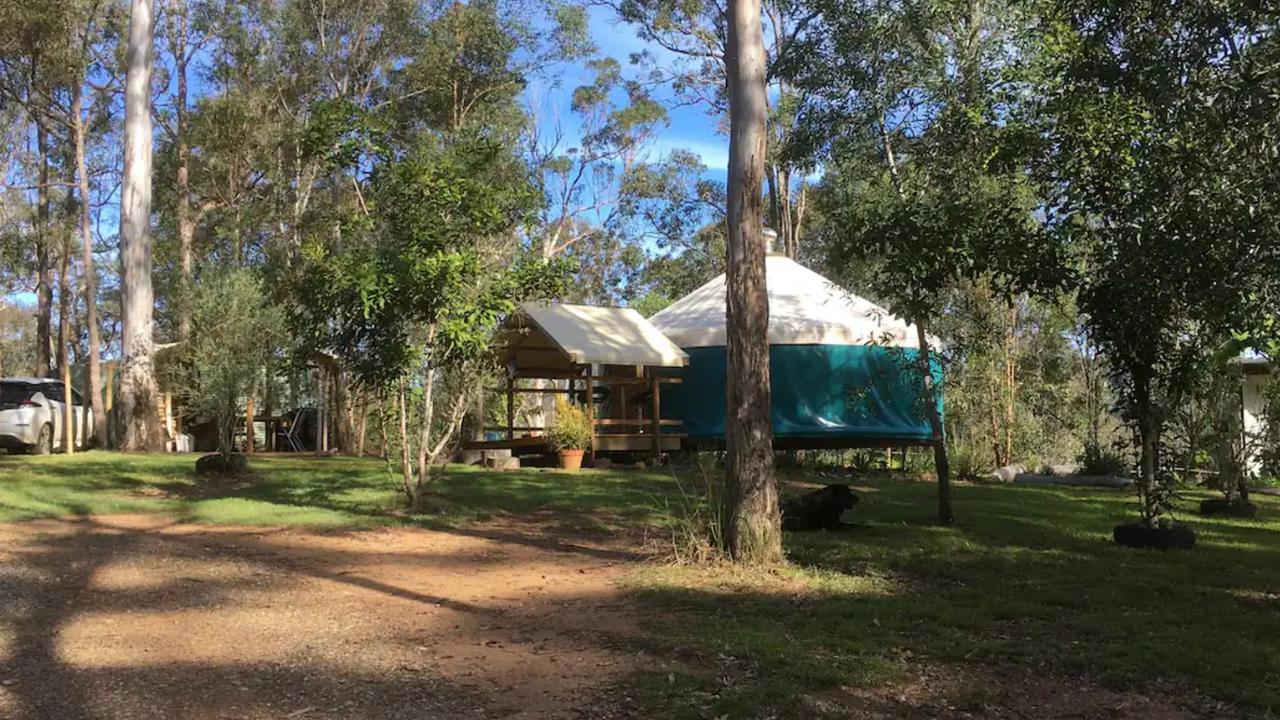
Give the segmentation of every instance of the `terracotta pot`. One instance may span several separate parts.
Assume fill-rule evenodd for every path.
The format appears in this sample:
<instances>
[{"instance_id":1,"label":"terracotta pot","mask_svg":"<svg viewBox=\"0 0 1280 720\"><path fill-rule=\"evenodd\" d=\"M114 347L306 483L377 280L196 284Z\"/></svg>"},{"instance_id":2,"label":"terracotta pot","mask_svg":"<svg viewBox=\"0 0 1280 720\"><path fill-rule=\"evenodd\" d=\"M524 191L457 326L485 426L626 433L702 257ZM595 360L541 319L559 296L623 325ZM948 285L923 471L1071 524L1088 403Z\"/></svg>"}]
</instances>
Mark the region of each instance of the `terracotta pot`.
<instances>
[{"instance_id":1,"label":"terracotta pot","mask_svg":"<svg viewBox=\"0 0 1280 720\"><path fill-rule=\"evenodd\" d=\"M584 454L584 450L578 449L563 449L558 451L559 463L560 468L567 471L577 471L581 469Z\"/></svg>"}]
</instances>

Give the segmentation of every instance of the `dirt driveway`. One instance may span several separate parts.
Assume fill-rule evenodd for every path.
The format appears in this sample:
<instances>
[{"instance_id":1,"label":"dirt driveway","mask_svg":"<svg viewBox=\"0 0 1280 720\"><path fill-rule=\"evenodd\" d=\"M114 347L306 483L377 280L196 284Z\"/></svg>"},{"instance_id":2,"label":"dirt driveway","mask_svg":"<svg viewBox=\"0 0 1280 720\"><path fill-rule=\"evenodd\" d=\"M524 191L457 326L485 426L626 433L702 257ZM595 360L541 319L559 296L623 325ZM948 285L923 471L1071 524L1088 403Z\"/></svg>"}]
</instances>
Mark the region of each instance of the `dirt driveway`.
<instances>
[{"instance_id":1,"label":"dirt driveway","mask_svg":"<svg viewBox=\"0 0 1280 720\"><path fill-rule=\"evenodd\" d=\"M565 542L510 524L447 532L401 529L334 534L291 530L194 526L155 516L114 516L0 525L0 717L55 720L184 719L588 718L614 713L601 695L640 661L628 642L635 632L633 615L614 583L634 558L616 549Z\"/></svg>"}]
</instances>

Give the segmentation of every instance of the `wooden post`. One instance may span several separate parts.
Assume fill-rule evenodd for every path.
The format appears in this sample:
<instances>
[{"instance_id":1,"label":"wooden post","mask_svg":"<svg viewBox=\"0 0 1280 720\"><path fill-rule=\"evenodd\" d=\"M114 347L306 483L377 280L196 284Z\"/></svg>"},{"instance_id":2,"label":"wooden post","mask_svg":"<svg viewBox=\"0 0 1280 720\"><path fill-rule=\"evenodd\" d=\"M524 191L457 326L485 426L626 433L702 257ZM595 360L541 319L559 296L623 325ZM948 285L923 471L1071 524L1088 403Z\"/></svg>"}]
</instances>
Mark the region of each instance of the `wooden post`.
<instances>
[{"instance_id":1,"label":"wooden post","mask_svg":"<svg viewBox=\"0 0 1280 720\"><path fill-rule=\"evenodd\" d=\"M324 453L326 444L325 439L326 432L325 421L325 384L323 378L324 373L322 369L317 369L316 396L316 426L315 453L317 457Z\"/></svg>"},{"instance_id":2,"label":"wooden post","mask_svg":"<svg viewBox=\"0 0 1280 720\"><path fill-rule=\"evenodd\" d=\"M74 453L75 437L75 416L73 408L69 361L65 361L67 354L64 346L62 350L64 361L62 365L62 380L64 387L63 437L64 451L68 456Z\"/></svg>"},{"instance_id":3,"label":"wooden post","mask_svg":"<svg viewBox=\"0 0 1280 720\"><path fill-rule=\"evenodd\" d=\"M247 397L246 406L246 432L245 453L251 455L254 451L255 432L254 413L254 397L252 389Z\"/></svg>"},{"instance_id":4,"label":"wooden post","mask_svg":"<svg viewBox=\"0 0 1280 720\"><path fill-rule=\"evenodd\" d=\"M661 454L661 438L660 429L661 425L660 402L660 386L658 378L651 369L650 374L651 404L651 410L652 456L653 465L657 467Z\"/></svg>"},{"instance_id":5,"label":"wooden post","mask_svg":"<svg viewBox=\"0 0 1280 720\"><path fill-rule=\"evenodd\" d=\"M105 390L106 388L105 401L105 408L109 413L113 407L113 386L114 374L113 370L114 364L108 363L106 367Z\"/></svg>"},{"instance_id":6,"label":"wooden post","mask_svg":"<svg viewBox=\"0 0 1280 720\"><path fill-rule=\"evenodd\" d=\"M514 420L515 416L514 405L514 378L508 374L507 382L506 399L506 411L507 427L506 434L507 440L514 440Z\"/></svg>"},{"instance_id":7,"label":"wooden post","mask_svg":"<svg viewBox=\"0 0 1280 720\"><path fill-rule=\"evenodd\" d=\"M594 390L594 370L592 365L588 365L585 382L586 400L585 404L586 408L586 416L590 430L590 434L588 456L593 466L595 461L596 428L595 421Z\"/></svg>"},{"instance_id":8,"label":"wooden post","mask_svg":"<svg viewBox=\"0 0 1280 720\"><path fill-rule=\"evenodd\" d=\"M274 399L274 386L272 370L269 366L264 373L264 414L266 418L264 425L265 431L265 448L269 453L276 450L275 444Z\"/></svg>"},{"instance_id":9,"label":"wooden post","mask_svg":"<svg viewBox=\"0 0 1280 720\"><path fill-rule=\"evenodd\" d=\"M113 391L113 379L114 381L113 363L105 363L105 408L107 437L99 439L101 446L105 448L111 447L112 427Z\"/></svg>"}]
</instances>

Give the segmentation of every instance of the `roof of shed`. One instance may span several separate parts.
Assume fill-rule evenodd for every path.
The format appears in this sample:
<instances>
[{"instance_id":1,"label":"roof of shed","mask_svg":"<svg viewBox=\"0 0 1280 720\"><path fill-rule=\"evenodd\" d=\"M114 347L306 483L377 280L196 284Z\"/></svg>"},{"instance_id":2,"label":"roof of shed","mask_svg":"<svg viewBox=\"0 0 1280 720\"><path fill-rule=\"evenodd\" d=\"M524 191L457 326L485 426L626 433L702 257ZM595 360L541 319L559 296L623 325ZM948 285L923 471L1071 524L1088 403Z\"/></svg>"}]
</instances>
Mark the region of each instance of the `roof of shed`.
<instances>
[{"instance_id":1,"label":"roof of shed","mask_svg":"<svg viewBox=\"0 0 1280 720\"><path fill-rule=\"evenodd\" d=\"M517 323L526 318L542 330L573 363L584 364L680 367L688 364L688 356L634 309L550 303L524 303L514 319Z\"/></svg>"}]
</instances>

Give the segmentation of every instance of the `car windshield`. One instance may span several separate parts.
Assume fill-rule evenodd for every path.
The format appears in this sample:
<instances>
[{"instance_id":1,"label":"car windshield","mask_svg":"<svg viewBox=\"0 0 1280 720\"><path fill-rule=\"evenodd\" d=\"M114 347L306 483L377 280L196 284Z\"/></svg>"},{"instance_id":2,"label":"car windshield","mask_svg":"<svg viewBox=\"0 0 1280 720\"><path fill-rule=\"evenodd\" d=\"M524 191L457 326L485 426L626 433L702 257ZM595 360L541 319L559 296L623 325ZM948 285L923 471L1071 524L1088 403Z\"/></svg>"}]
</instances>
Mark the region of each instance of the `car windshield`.
<instances>
[{"instance_id":1,"label":"car windshield","mask_svg":"<svg viewBox=\"0 0 1280 720\"><path fill-rule=\"evenodd\" d=\"M35 387L26 383L10 382L0 382L0 409L8 409L16 407L23 402L31 398L34 392Z\"/></svg>"}]
</instances>

